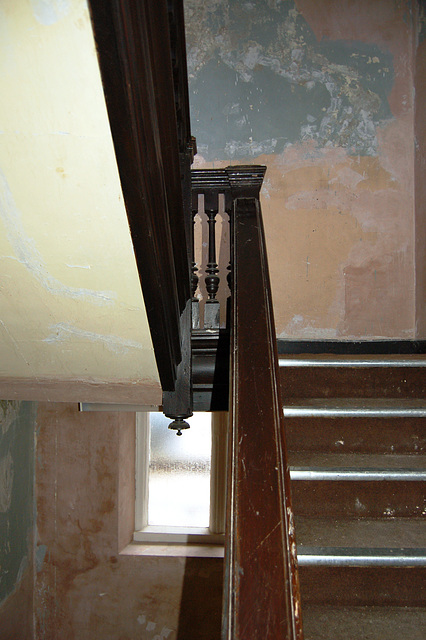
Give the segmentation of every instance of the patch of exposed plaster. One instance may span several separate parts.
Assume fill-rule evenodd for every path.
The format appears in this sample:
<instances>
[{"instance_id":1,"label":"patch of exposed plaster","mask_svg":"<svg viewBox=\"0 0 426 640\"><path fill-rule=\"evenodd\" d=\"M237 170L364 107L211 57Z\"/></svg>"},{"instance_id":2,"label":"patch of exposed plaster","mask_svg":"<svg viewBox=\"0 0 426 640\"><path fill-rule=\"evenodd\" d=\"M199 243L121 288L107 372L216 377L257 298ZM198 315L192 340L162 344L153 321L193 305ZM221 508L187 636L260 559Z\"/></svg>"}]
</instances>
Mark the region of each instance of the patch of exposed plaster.
<instances>
[{"instance_id":1,"label":"patch of exposed plaster","mask_svg":"<svg viewBox=\"0 0 426 640\"><path fill-rule=\"evenodd\" d=\"M6 455L0 459L0 512L4 513L10 508L12 497L12 491L14 475L14 466L11 454L9 450Z\"/></svg>"},{"instance_id":2,"label":"patch of exposed plaster","mask_svg":"<svg viewBox=\"0 0 426 640\"><path fill-rule=\"evenodd\" d=\"M299 314L295 314L291 320L285 328L278 336L278 338L283 339L296 336L300 339L313 339L311 340L335 339L338 335L336 329L332 329L313 326L311 322L303 316Z\"/></svg>"},{"instance_id":3,"label":"patch of exposed plaster","mask_svg":"<svg viewBox=\"0 0 426 640\"><path fill-rule=\"evenodd\" d=\"M43 544L39 544L36 549L35 556L36 567L36 571L39 572L43 569L43 565L47 551L47 546Z\"/></svg>"},{"instance_id":4,"label":"patch of exposed plaster","mask_svg":"<svg viewBox=\"0 0 426 640\"><path fill-rule=\"evenodd\" d=\"M186 16L192 126L201 152L206 159L247 158L266 153L279 153L287 146L297 141L314 140L321 146L343 146L352 154L377 155L376 125L392 117L387 100L393 81L392 57L374 46L363 43L317 40L308 24L291 2L254 4L220 0L213 5L195 0L186 0Z\"/></svg>"},{"instance_id":5,"label":"patch of exposed plaster","mask_svg":"<svg viewBox=\"0 0 426 640\"><path fill-rule=\"evenodd\" d=\"M22 219L22 215L17 206L5 175L0 170L0 216L2 220L10 243L15 252L17 259L41 284L51 295L60 295L79 300L83 300L97 305L114 304L116 293L112 291L98 291L82 288L71 287L64 284L50 274L45 266L44 261L33 240L26 234Z\"/></svg>"},{"instance_id":6,"label":"patch of exposed plaster","mask_svg":"<svg viewBox=\"0 0 426 640\"><path fill-rule=\"evenodd\" d=\"M50 26L56 23L67 15L70 9L70 0L31 0L31 5L34 17L41 24L45 26Z\"/></svg>"},{"instance_id":7,"label":"patch of exposed plaster","mask_svg":"<svg viewBox=\"0 0 426 640\"><path fill-rule=\"evenodd\" d=\"M18 415L20 407L20 401L11 401L1 400L0 403L0 422L3 435L8 431L10 427L16 419Z\"/></svg>"},{"instance_id":8,"label":"patch of exposed plaster","mask_svg":"<svg viewBox=\"0 0 426 640\"><path fill-rule=\"evenodd\" d=\"M104 335L89 331L77 328L67 323L58 323L50 326L50 328L53 333L42 341L51 344L75 339L95 343L101 343L109 350L113 352L122 354L126 353L131 349L143 350L143 345L138 342L113 335Z\"/></svg>"},{"instance_id":9,"label":"patch of exposed plaster","mask_svg":"<svg viewBox=\"0 0 426 640\"><path fill-rule=\"evenodd\" d=\"M139 624L144 626L146 631L151 632L157 629L157 623L153 621L147 620L146 614L142 613L137 617L137 621ZM167 627L163 626L159 634L155 635L152 640L160 640L167 639L173 631Z\"/></svg>"},{"instance_id":10,"label":"patch of exposed plaster","mask_svg":"<svg viewBox=\"0 0 426 640\"><path fill-rule=\"evenodd\" d=\"M28 566L28 559L26 555L24 555L21 560L18 571L16 579L16 584L17 584L21 581Z\"/></svg>"}]
</instances>

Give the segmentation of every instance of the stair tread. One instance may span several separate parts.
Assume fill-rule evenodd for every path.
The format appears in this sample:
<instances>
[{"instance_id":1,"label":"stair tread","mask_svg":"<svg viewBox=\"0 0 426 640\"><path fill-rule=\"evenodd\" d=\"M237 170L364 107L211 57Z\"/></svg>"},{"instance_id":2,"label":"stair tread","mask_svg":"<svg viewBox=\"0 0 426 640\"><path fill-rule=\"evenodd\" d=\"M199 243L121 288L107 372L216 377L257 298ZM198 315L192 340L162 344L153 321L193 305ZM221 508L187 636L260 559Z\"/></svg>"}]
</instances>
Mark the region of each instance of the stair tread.
<instances>
[{"instance_id":1,"label":"stair tread","mask_svg":"<svg viewBox=\"0 0 426 640\"><path fill-rule=\"evenodd\" d=\"M407 521L401 518L371 519L345 519L317 518L305 516L295 517L297 542L299 551L305 547L336 547L359 548L378 548L387 549L406 548L419 549L426 546L426 521L420 518Z\"/></svg>"},{"instance_id":2,"label":"stair tread","mask_svg":"<svg viewBox=\"0 0 426 640\"><path fill-rule=\"evenodd\" d=\"M304 634L306 640L345 640L359 638L366 640L400 640L407 637L411 640L423 640L426 626L426 608L420 607L359 606L349 607L337 607L330 605L321 605L305 604L303 608Z\"/></svg>"},{"instance_id":3,"label":"stair tread","mask_svg":"<svg viewBox=\"0 0 426 640\"><path fill-rule=\"evenodd\" d=\"M397 354L391 355L348 355L342 356L330 354L312 355L307 354L303 355L279 354L279 367L327 367L331 368L342 367L372 368L385 367L426 367L426 358L423 354L402 356Z\"/></svg>"},{"instance_id":4,"label":"stair tread","mask_svg":"<svg viewBox=\"0 0 426 640\"><path fill-rule=\"evenodd\" d=\"M394 568L411 570L415 568L426 568L426 549L422 548L418 549L408 548L361 548L357 547L353 548L339 547L334 548L328 547L303 547L298 550L298 556L299 566L304 567L334 567L339 568L348 567L362 569L375 569Z\"/></svg>"},{"instance_id":5,"label":"stair tread","mask_svg":"<svg viewBox=\"0 0 426 640\"><path fill-rule=\"evenodd\" d=\"M325 397L327 398L293 398L285 399L284 406L295 407L305 406L310 407L332 407L352 408L356 409L363 408L371 409L378 408L384 408L388 407L394 409L400 407L406 409L419 409L426 408L426 400L415 398L342 398Z\"/></svg>"},{"instance_id":6,"label":"stair tread","mask_svg":"<svg viewBox=\"0 0 426 640\"><path fill-rule=\"evenodd\" d=\"M305 417L359 418L402 418L406 417L415 418L426 418L426 403L425 399L375 398L341 398L326 397L322 398L285 398L283 409L285 418Z\"/></svg>"},{"instance_id":7,"label":"stair tread","mask_svg":"<svg viewBox=\"0 0 426 640\"><path fill-rule=\"evenodd\" d=\"M328 469L374 469L383 470L387 469L398 470L407 470L426 471L426 455L420 454L415 455L387 454L331 453L297 452L291 451L289 455L290 468L311 468L315 469L319 468Z\"/></svg>"}]
</instances>

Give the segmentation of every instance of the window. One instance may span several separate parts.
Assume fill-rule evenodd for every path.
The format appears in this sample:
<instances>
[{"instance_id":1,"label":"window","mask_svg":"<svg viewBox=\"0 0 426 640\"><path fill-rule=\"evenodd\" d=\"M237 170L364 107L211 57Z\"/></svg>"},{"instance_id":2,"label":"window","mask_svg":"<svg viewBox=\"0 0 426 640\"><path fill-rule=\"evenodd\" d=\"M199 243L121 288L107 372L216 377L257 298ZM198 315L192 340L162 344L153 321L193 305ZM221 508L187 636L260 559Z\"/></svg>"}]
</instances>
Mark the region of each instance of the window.
<instances>
[{"instance_id":1,"label":"window","mask_svg":"<svg viewBox=\"0 0 426 640\"><path fill-rule=\"evenodd\" d=\"M222 543L225 519L226 453L227 413L198 413L188 420L191 427L179 437L167 428L170 420L160 413L138 413L136 419L136 500L134 541L139 542L174 543Z\"/></svg>"}]
</instances>

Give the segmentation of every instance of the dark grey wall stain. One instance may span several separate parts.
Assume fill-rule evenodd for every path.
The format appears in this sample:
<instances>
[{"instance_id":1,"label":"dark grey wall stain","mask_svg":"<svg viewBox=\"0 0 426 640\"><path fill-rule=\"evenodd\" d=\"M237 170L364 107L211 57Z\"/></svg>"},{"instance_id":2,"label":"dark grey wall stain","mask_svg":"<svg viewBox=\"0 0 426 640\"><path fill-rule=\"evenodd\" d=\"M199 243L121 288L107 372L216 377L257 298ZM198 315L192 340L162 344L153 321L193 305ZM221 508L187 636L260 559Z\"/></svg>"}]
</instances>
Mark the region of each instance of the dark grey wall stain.
<instances>
[{"instance_id":1,"label":"dark grey wall stain","mask_svg":"<svg viewBox=\"0 0 426 640\"><path fill-rule=\"evenodd\" d=\"M296 9L292 0L273 3L263 0L244 2L237 0L220 0L214 3L198 0L185 0L192 133L196 136L199 153L207 160L247 159L265 153L280 153L289 144L305 140L314 140L321 146L343 146L350 154L377 155L376 126L392 117L387 98L392 88L394 76L391 54L380 50L377 46L353 41L317 41L310 27Z\"/></svg>"},{"instance_id":2,"label":"dark grey wall stain","mask_svg":"<svg viewBox=\"0 0 426 640\"><path fill-rule=\"evenodd\" d=\"M419 0L419 34L418 36L420 45L425 40L426 36L426 0Z\"/></svg>"},{"instance_id":3,"label":"dark grey wall stain","mask_svg":"<svg viewBox=\"0 0 426 640\"><path fill-rule=\"evenodd\" d=\"M31 550L33 542L34 480L34 445L35 403L0 401L0 603L13 591L31 561Z\"/></svg>"}]
</instances>

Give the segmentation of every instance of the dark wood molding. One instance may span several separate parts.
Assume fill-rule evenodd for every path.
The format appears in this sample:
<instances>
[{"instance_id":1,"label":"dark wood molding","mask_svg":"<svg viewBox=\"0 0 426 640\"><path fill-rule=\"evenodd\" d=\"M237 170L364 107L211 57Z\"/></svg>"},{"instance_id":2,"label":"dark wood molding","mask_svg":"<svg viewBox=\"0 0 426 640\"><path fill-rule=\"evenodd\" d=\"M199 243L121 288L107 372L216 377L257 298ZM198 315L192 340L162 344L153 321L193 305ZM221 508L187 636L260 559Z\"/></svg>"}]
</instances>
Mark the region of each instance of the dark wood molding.
<instances>
[{"instance_id":1,"label":"dark wood molding","mask_svg":"<svg viewBox=\"0 0 426 640\"><path fill-rule=\"evenodd\" d=\"M187 227L184 222L181 170L189 170L189 162L181 159L190 156L189 114L185 83L186 69L181 2L177 0L169 5L166 0L147 2L128 0L89 0L95 38L123 194L162 387L167 391L174 391L178 366L182 359L181 318L190 295ZM183 118L186 124L180 129L182 140L178 135L178 118ZM175 112L179 103L180 114Z\"/></svg>"},{"instance_id":2,"label":"dark wood molding","mask_svg":"<svg viewBox=\"0 0 426 640\"><path fill-rule=\"evenodd\" d=\"M320 367L310 366L299 367L295 366L280 368L280 376L285 403L288 404L295 400L303 401L309 398L322 399L343 398L347 400L357 398L365 400L377 398L386 399L390 398L407 399L426 399L426 379L424 367L405 366L350 367L351 362L345 360L346 366L333 367L332 364Z\"/></svg>"},{"instance_id":3,"label":"dark wood molding","mask_svg":"<svg viewBox=\"0 0 426 640\"><path fill-rule=\"evenodd\" d=\"M397 354L404 355L419 355L426 354L426 340L396 340L392 339L374 340L361 340L357 341L349 340L297 340L277 339L278 353L284 355L350 355L393 355Z\"/></svg>"},{"instance_id":4,"label":"dark wood molding","mask_svg":"<svg viewBox=\"0 0 426 640\"><path fill-rule=\"evenodd\" d=\"M226 328L215 331L208 331L198 330L192 332L192 368L193 390L194 411L227 411L229 404L229 332Z\"/></svg>"},{"instance_id":5,"label":"dark wood molding","mask_svg":"<svg viewBox=\"0 0 426 640\"><path fill-rule=\"evenodd\" d=\"M233 270L231 338L230 403L231 427L229 441L228 467L229 471L225 575L223 640L278 638L293 640L302 638L300 603L293 519L290 497L290 481L287 462L274 323L260 207L257 197L236 198L233 216Z\"/></svg>"}]
</instances>

